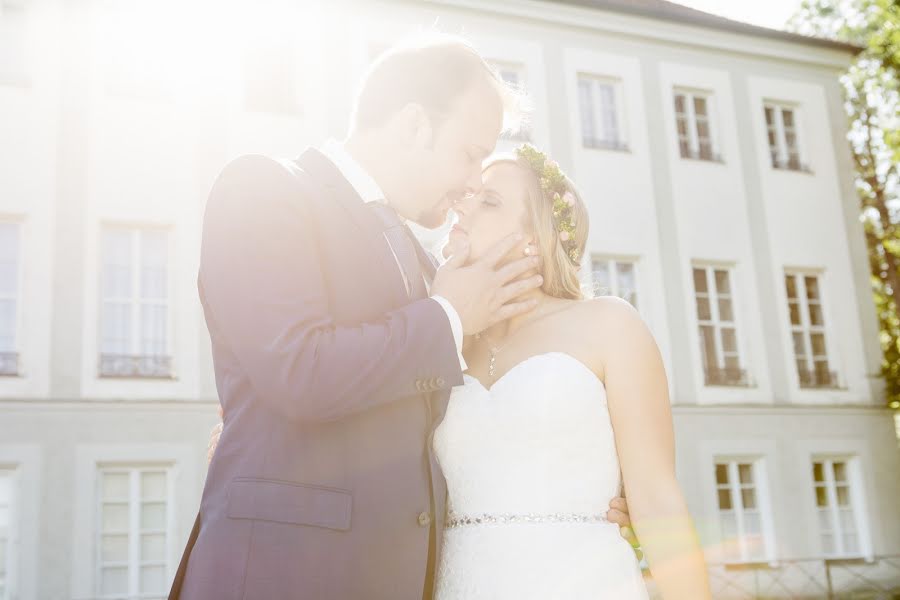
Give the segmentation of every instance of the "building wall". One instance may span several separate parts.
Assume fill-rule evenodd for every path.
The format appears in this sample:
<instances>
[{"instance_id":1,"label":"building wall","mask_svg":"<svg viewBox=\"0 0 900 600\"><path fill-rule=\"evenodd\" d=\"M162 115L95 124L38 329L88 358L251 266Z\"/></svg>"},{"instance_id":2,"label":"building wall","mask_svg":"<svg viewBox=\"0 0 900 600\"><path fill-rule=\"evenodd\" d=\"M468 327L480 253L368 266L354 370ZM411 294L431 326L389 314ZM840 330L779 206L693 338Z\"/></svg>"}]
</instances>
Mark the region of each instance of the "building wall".
<instances>
[{"instance_id":1,"label":"building wall","mask_svg":"<svg viewBox=\"0 0 900 600\"><path fill-rule=\"evenodd\" d=\"M15 587L20 598L88 598L95 594L97 465L158 463L172 465L168 575L172 576L202 491L208 431L216 421L216 393L208 339L195 287L204 199L219 170L230 158L253 151L289 157L327 137L344 135L356 83L374 53L408 31L437 22L442 30L466 33L491 61L520 65L533 100L532 137L572 175L590 206L592 228L587 250L593 255L636 261L638 306L663 352L674 410L679 478L711 560L720 560L721 539L713 466L720 457L762 460L760 494L768 505L769 560L821 557L810 462L818 456L855 457L864 556L900 554L900 515L896 509L900 463L890 415L881 405L877 324L868 288L865 248L858 222L837 75L850 57L831 50L544 2L340 2L329 8L287 8L290 18L268 22L265 8L229 16L252 44L285 39L292 54L299 110L287 115L248 110L241 45L210 28L208 48L197 50L191 32L173 28L162 58L176 58L172 81L154 79L153 55L115 55L128 18L109 14L95 1L30 0L22 67L0 75L0 219L21 222L19 324L20 376L0 378L0 466L16 472ZM161 226L170 232L170 335L175 377L161 380L104 378L97 371L101 230L104 225ZM739 348L752 385L737 387L704 385L692 275L694 262L732 267ZM803 389L797 381L783 278L785 267L820 271L830 360L840 376L838 389ZM577 81L580 72L616 80L625 151L588 148L582 144ZM712 93L712 135L721 163L680 158L672 93L677 86ZM765 99L797 104L801 153L811 172L782 171L771 168L762 106ZM185 22L204 17L200 9L186 8ZM146 65L146 71L123 72L118 64Z\"/></svg>"},{"instance_id":2,"label":"building wall","mask_svg":"<svg viewBox=\"0 0 900 600\"><path fill-rule=\"evenodd\" d=\"M772 509L775 543L773 559L805 559L823 556L814 508L813 481L810 466L813 456L836 454L854 455L860 457L865 500L865 524L870 540L868 555L894 555L899 551L900 525L896 508L897 479L894 475L898 466L897 455L889 450L897 446L892 424L880 410L871 408L837 407L819 410L812 414L804 407L781 407L677 406L674 411L677 440L677 472L684 491L705 547L714 549L722 540L717 512L712 465L716 456L762 457L766 465L765 489Z\"/></svg>"}]
</instances>

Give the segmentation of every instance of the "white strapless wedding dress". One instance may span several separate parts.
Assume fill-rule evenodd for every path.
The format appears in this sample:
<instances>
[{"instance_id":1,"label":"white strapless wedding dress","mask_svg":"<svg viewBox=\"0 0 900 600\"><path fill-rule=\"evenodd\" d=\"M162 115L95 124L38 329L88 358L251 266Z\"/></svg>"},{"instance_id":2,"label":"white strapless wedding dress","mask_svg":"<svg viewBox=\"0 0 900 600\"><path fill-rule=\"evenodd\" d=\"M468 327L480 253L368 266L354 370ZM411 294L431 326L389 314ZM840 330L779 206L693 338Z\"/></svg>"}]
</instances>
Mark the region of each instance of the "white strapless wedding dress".
<instances>
[{"instance_id":1,"label":"white strapless wedding dress","mask_svg":"<svg viewBox=\"0 0 900 600\"><path fill-rule=\"evenodd\" d=\"M620 492L620 471L603 383L581 361L566 353L554 352L532 356L514 367L487 389L475 378L465 375L465 385L453 389L444 420L434 433L434 447L449 488L448 517L437 575L435 600L516 600L647 599L647 593L635 555L614 524L604 521L609 501Z\"/></svg>"}]
</instances>

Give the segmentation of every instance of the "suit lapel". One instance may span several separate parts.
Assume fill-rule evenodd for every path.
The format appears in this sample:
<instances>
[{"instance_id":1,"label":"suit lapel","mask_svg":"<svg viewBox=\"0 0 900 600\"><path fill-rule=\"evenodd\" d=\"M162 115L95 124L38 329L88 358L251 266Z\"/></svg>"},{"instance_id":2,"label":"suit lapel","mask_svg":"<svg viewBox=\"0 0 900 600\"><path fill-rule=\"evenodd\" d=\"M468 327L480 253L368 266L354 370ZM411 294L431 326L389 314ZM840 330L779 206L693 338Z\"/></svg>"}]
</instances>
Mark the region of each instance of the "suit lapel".
<instances>
[{"instance_id":1,"label":"suit lapel","mask_svg":"<svg viewBox=\"0 0 900 600\"><path fill-rule=\"evenodd\" d=\"M295 161L298 166L312 176L329 194L330 198L339 204L346 212L348 219L347 223L340 223L335 225L341 228L347 225L358 227L362 233L368 233L376 230L381 231L382 227L380 220L367 209L363 201L352 186L343 176L335 165L319 151L313 148L309 148ZM349 236L353 234L346 232Z\"/></svg>"},{"instance_id":2,"label":"suit lapel","mask_svg":"<svg viewBox=\"0 0 900 600\"><path fill-rule=\"evenodd\" d=\"M371 248L371 256L376 256L381 260L388 278L393 284L387 284L395 306L401 306L424 296L423 289L414 278L421 279L422 275L416 264L414 241L406 238L402 223L397 222L396 227L386 221L365 203L350 183L327 157L314 148L309 148L294 162L318 181L332 200L342 207L347 219L334 225L349 239L361 236L366 239ZM355 233L347 227L355 229Z\"/></svg>"},{"instance_id":3,"label":"suit lapel","mask_svg":"<svg viewBox=\"0 0 900 600\"><path fill-rule=\"evenodd\" d=\"M425 253L423 249L407 226L403 224L394 210L386 205L378 203L369 203L366 207L375 212L384 223L386 228L383 234L403 277L409 299L415 300L427 297L427 291L423 274L423 267L420 263L421 259L420 253Z\"/></svg>"}]
</instances>

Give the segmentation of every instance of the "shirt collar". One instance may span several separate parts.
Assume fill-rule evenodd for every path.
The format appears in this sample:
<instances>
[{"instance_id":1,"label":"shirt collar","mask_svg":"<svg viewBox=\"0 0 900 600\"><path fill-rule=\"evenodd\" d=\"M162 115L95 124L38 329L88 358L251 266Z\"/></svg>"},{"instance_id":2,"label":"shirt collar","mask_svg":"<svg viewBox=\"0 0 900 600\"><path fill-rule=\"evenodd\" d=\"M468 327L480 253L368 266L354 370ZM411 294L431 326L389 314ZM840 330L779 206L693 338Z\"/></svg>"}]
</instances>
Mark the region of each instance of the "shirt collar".
<instances>
[{"instance_id":1,"label":"shirt collar","mask_svg":"<svg viewBox=\"0 0 900 600\"><path fill-rule=\"evenodd\" d=\"M328 139L319 150L336 166L343 176L351 185L365 203L374 202L385 203L384 193L374 179L363 167L347 150L344 144L334 139Z\"/></svg>"}]
</instances>

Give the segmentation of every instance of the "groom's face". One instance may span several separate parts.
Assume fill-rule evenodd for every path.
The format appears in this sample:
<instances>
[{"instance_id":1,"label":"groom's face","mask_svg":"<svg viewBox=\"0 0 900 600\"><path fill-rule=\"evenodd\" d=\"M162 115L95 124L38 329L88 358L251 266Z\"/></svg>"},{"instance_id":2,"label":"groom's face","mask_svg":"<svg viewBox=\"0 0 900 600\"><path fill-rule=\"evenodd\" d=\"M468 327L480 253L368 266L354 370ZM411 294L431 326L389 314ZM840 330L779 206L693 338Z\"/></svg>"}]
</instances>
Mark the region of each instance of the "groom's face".
<instances>
[{"instance_id":1,"label":"groom's face","mask_svg":"<svg viewBox=\"0 0 900 600\"><path fill-rule=\"evenodd\" d=\"M478 82L460 94L444 117L434 123L431 138L410 155L411 168L409 172L413 194L410 198L409 214L415 215L414 220L425 227L436 228L445 222L449 209L469 191L478 191L482 184L482 163L493 150L502 127L503 113L502 101L497 91L488 82Z\"/></svg>"}]
</instances>

